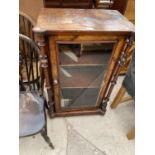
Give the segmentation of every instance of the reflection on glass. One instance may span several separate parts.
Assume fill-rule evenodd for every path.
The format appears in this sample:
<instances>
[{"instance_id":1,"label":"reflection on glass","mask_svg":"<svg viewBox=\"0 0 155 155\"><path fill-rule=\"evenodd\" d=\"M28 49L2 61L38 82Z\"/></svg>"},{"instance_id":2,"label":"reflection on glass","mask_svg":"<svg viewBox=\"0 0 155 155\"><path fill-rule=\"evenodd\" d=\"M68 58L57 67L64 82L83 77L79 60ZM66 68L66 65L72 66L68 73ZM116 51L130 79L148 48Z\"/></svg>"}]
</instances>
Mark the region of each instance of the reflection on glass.
<instances>
[{"instance_id":1,"label":"reflection on glass","mask_svg":"<svg viewBox=\"0 0 155 155\"><path fill-rule=\"evenodd\" d=\"M109 59L110 58L113 45L113 44L106 44L108 45L103 44L99 46L103 48L106 47L108 49L104 50L99 49L93 50L92 49L90 45L88 47L91 49L87 49L87 45L83 51L84 52L80 52L80 50L74 45L68 46L64 45L60 45L60 52L59 56L60 64L60 70L61 92L61 105L62 109L71 108L92 107L94 107L99 93L100 88L104 75L105 71L106 71Z\"/></svg>"}]
</instances>

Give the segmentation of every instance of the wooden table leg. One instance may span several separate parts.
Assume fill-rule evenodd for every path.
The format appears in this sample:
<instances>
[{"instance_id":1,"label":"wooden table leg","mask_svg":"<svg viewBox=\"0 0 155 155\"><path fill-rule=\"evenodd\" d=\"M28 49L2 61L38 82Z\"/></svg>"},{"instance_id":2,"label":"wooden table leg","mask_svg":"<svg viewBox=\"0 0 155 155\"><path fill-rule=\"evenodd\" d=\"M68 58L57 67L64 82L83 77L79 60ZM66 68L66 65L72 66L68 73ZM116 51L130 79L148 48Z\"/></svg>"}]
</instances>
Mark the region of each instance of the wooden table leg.
<instances>
[{"instance_id":1,"label":"wooden table leg","mask_svg":"<svg viewBox=\"0 0 155 155\"><path fill-rule=\"evenodd\" d=\"M113 102L112 101L111 108L113 109L117 107L118 105L119 104L120 104L123 97L125 95L126 89L122 86L116 96Z\"/></svg>"},{"instance_id":2,"label":"wooden table leg","mask_svg":"<svg viewBox=\"0 0 155 155\"><path fill-rule=\"evenodd\" d=\"M128 140L134 139L135 137L135 128L132 128L128 134L127 135Z\"/></svg>"}]
</instances>

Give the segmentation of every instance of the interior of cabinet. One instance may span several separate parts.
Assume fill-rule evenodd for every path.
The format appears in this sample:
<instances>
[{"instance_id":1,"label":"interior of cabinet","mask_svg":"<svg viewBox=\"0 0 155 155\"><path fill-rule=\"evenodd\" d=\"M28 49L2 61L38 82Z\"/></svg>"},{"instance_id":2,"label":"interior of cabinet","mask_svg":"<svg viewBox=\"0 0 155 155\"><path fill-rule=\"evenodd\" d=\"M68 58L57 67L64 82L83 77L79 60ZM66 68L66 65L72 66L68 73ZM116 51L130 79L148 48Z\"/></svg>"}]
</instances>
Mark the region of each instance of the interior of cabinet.
<instances>
[{"instance_id":1,"label":"interior of cabinet","mask_svg":"<svg viewBox=\"0 0 155 155\"><path fill-rule=\"evenodd\" d=\"M114 44L115 43L102 44L100 43L97 50L89 48L95 46L92 44L85 44L85 46L82 51L82 52L75 47L78 45L73 45L67 46L63 44L59 44L59 66L60 78L61 106L62 110L65 109L77 108L88 107L95 107L96 102L103 80L108 64L112 51Z\"/></svg>"}]
</instances>

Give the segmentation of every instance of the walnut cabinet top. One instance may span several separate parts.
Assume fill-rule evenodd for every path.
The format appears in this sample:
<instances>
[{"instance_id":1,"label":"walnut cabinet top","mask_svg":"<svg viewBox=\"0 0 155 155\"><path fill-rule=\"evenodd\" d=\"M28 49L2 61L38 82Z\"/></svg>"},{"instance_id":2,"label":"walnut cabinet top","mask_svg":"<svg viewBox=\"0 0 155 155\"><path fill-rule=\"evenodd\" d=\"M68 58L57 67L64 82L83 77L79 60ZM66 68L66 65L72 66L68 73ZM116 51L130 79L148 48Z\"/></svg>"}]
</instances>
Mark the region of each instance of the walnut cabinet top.
<instances>
[{"instance_id":1,"label":"walnut cabinet top","mask_svg":"<svg viewBox=\"0 0 155 155\"><path fill-rule=\"evenodd\" d=\"M34 27L34 31L38 32L41 31L49 32L53 34L62 33L89 33L101 34L106 33L123 34L127 34L133 32L134 32L134 25L126 18L117 11L115 10L92 9L77 9L47 8L43 8L40 13L37 22L36 26Z\"/></svg>"}]
</instances>

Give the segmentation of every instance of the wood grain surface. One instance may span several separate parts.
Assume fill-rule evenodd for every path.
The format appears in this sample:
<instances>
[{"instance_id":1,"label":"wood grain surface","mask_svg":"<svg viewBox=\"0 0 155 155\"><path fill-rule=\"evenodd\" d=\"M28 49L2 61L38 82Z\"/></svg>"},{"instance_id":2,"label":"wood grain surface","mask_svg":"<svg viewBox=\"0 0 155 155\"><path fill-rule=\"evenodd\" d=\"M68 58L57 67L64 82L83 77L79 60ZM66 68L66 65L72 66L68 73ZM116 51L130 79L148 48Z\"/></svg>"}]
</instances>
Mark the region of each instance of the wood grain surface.
<instances>
[{"instance_id":1,"label":"wood grain surface","mask_svg":"<svg viewBox=\"0 0 155 155\"><path fill-rule=\"evenodd\" d=\"M126 18L117 11L115 10L107 10L101 9L103 10L97 9L72 9L52 8L43 8L40 13L38 19L37 23L33 31L37 31L42 30L47 31L51 33L55 33L57 32L61 33L70 32L87 32L91 33L91 32L95 33L100 32L118 33L123 32L133 32L134 30L134 25Z\"/></svg>"}]
</instances>

